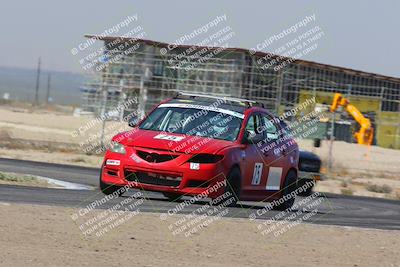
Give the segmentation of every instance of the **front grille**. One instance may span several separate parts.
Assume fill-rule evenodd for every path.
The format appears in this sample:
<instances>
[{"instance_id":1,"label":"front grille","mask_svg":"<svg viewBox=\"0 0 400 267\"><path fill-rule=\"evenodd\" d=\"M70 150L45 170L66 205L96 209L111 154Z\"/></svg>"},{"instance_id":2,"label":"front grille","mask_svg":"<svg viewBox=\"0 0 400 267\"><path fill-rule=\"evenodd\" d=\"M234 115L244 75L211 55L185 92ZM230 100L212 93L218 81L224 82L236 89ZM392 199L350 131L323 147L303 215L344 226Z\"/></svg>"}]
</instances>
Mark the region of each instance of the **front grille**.
<instances>
[{"instance_id":1,"label":"front grille","mask_svg":"<svg viewBox=\"0 0 400 267\"><path fill-rule=\"evenodd\" d=\"M311 172L318 172L320 171L320 167L321 163L320 161L306 160L299 159L299 169L300 171Z\"/></svg>"},{"instance_id":2,"label":"front grille","mask_svg":"<svg viewBox=\"0 0 400 267\"><path fill-rule=\"evenodd\" d=\"M188 183L187 187L203 188L207 188L209 186L209 182L205 181L190 180Z\"/></svg>"},{"instance_id":3,"label":"front grille","mask_svg":"<svg viewBox=\"0 0 400 267\"><path fill-rule=\"evenodd\" d=\"M134 181L139 183L155 185L168 186L177 187L181 184L182 176L169 175L167 174L153 173L141 171L137 171L125 170L125 179L129 181Z\"/></svg>"},{"instance_id":4,"label":"front grille","mask_svg":"<svg viewBox=\"0 0 400 267\"><path fill-rule=\"evenodd\" d=\"M168 154L160 154L153 152L149 152L138 150L137 149L136 153L139 157L149 162L157 163L164 162L174 159L178 157L178 155Z\"/></svg>"}]
</instances>

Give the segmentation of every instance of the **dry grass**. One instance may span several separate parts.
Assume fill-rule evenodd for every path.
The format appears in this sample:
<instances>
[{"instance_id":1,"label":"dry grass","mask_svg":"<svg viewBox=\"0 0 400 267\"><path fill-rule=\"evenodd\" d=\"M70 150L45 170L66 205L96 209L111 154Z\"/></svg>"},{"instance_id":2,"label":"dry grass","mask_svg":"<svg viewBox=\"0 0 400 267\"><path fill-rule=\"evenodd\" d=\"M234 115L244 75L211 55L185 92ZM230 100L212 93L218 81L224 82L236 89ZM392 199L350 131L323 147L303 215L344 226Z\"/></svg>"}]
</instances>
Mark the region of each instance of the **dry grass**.
<instances>
[{"instance_id":1,"label":"dry grass","mask_svg":"<svg viewBox=\"0 0 400 267\"><path fill-rule=\"evenodd\" d=\"M28 175L17 175L8 173L0 172L0 179L1 181L14 182L34 182L39 180L36 177Z\"/></svg>"},{"instance_id":2,"label":"dry grass","mask_svg":"<svg viewBox=\"0 0 400 267\"><path fill-rule=\"evenodd\" d=\"M73 153L73 152L82 154L81 148L75 144L64 143L58 142L43 141L33 140L11 139L8 140L4 139L0 139L0 147L11 149L27 150L31 149L40 151L44 151L52 153L53 152L60 152Z\"/></svg>"},{"instance_id":3,"label":"dry grass","mask_svg":"<svg viewBox=\"0 0 400 267\"><path fill-rule=\"evenodd\" d=\"M0 172L0 184L17 185L31 186L48 187L50 186L48 182L44 180L38 179L37 177L29 175L18 174L12 173Z\"/></svg>"},{"instance_id":4,"label":"dry grass","mask_svg":"<svg viewBox=\"0 0 400 267\"><path fill-rule=\"evenodd\" d=\"M366 187L367 190L371 192L380 193L384 193L388 194L392 192L392 188L389 186L385 184L383 185L372 184L368 184Z\"/></svg>"},{"instance_id":5,"label":"dry grass","mask_svg":"<svg viewBox=\"0 0 400 267\"><path fill-rule=\"evenodd\" d=\"M85 163L86 161L86 159L82 157L77 157L72 159L71 158L70 162L78 163L81 162Z\"/></svg>"},{"instance_id":6,"label":"dry grass","mask_svg":"<svg viewBox=\"0 0 400 267\"><path fill-rule=\"evenodd\" d=\"M342 188L341 191L342 194L345 195L353 195L354 192L353 191L351 188Z\"/></svg>"},{"instance_id":7,"label":"dry grass","mask_svg":"<svg viewBox=\"0 0 400 267\"><path fill-rule=\"evenodd\" d=\"M344 181L341 181L341 186L345 188L347 188L349 185L347 181L346 180L342 180Z\"/></svg>"}]
</instances>

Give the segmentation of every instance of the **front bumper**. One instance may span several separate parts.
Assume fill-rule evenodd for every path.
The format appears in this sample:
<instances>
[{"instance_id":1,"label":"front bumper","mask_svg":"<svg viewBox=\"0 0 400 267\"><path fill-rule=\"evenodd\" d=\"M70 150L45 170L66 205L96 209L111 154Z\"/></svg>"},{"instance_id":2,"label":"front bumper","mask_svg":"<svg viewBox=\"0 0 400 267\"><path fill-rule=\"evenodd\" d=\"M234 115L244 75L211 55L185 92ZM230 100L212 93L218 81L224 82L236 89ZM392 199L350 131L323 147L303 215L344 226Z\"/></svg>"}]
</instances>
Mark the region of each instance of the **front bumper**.
<instances>
[{"instance_id":1,"label":"front bumper","mask_svg":"<svg viewBox=\"0 0 400 267\"><path fill-rule=\"evenodd\" d=\"M210 164L200 164L199 169L191 169L190 164L186 162L186 159L175 160L175 159L166 162L156 163L151 163L137 157L126 156L132 154L123 155L107 151L105 157L102 169L101 176L102 181L107 184L112 184L120 186L128 186L145 190L174 193L185 195L196 195L206 193L213 198L223 194L224 190L222 184L224 181L226 172L221 162ZM112 164L107 164L107 160L111 160ZM118 160L120 165L115 165ZM216 188L216 185L222 185Z\"/></svg>"}]
</instances>

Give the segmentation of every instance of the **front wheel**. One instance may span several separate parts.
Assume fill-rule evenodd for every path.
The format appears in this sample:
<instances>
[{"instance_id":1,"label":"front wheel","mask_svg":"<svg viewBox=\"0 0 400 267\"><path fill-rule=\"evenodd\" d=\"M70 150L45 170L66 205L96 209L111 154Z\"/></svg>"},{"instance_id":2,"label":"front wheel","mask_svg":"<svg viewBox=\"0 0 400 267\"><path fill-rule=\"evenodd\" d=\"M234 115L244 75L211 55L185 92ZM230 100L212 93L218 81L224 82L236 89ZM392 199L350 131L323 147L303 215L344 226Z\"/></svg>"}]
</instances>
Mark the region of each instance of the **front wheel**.
<instances>
[{"instance_id":1,"label":"front wheel","mask_svg":"<svg viewBox=\"0 0 400 267\"><path fill-rule=\"evenodd\" d=\"M227 181L223 195L221 195L216 199L221 199L216 203L217 205L226 203L228 203L224 205L227 207L235 207L238 201L239 201L241 188L241 176L240 169L236 167L234 167L229 173L226 179Z\"/></svg>"},{"instance_id":2,"label":"front wheel","mask_svg":"<svg viewBox=\"0 0 400 267\"><path fill-rule=\"evenodd\" d=\"M285 180L282 197L276 202L282 203L274 207L274 209L279 210L285 210L290 208L294 205L296 195L292 192L296 192L297 186L297 175L295 171L288 171L290 172L286 175Z\"/></svg>"},{"instance_id":3,"label":"front wheel","mask_svg":"<svg viewBox=\"0 0 400 267\"><path fill-rule=\"evenodd\" d=\"M303 179L302 181L298 182L298 188L300 188L304 186L306 188L303 190L299 191L299 195L301 196L305 196L306 197L312 195L313 191L313 188L315 184L315 181L310 181L311 180L306 181ZM310 183L312 182L312 184Z\"/></svg>"}]
</instances>

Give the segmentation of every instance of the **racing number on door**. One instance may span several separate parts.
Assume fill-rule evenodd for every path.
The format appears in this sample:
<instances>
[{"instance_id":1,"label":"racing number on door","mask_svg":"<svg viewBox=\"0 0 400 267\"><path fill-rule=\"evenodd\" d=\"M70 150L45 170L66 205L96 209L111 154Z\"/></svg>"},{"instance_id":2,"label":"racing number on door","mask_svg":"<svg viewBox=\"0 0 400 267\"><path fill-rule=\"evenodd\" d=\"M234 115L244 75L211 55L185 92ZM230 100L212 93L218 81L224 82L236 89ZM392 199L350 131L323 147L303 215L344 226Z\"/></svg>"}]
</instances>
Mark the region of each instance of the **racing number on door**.
<instances>
[{"instance_id":1,"label":"racing number on door","mask_svg":"<svg viewBox=\"0 0 400 267\"><path fill-rule=\"evenodd\" d=\"M255 163L253 174L252 183L250 184L255 185L259 185L261 181L262 171L263 167L263 163Z\"/></svg>"}]
</instances>

